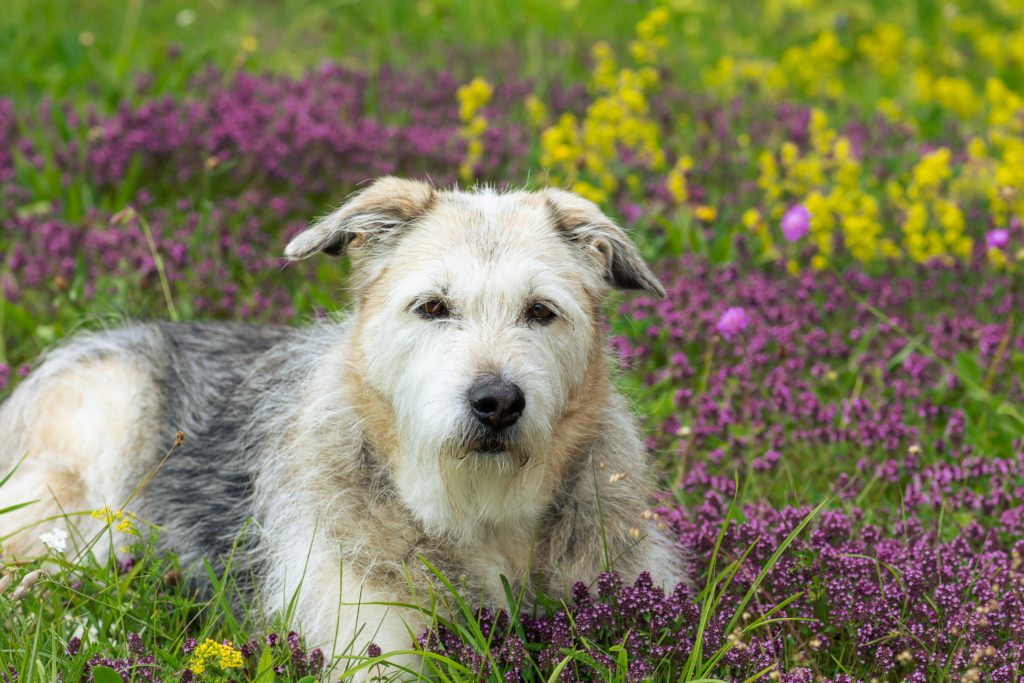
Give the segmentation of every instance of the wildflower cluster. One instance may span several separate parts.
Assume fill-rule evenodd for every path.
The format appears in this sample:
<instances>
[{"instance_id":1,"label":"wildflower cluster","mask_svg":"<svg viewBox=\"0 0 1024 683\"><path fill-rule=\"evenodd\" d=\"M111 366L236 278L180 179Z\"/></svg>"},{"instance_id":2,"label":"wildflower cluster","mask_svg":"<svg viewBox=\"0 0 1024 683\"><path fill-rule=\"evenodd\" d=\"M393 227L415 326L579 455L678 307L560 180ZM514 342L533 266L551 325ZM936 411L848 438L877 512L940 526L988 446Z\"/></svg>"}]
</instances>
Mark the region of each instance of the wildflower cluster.
<instances>
[{"instance_id":1,"label":"wildflower cluster","mask_svg":"<svg viewBox=\"0 0 1024 683\"><path fill-rule=\"evenodd\" d=\"M598 203L607 202L620 187L622 167L631 168L635 166L656 171L664 170L665 156L661 145L659 125L653 117L648 99L660 80L655 67L660 51L666 47L667 39L663 32L672 15L662 6L651 11L637 26L637 38L630 46L635 67L619 69L610 45L597 43L592 50L594 62L591 83L595 98L588 106L581 121L572 113L563 113L556 124L541 131L541 164L553 184L567 183L576 192ZM627 183L635 191L639 189L637 177L627 174Z\"/></svg>"},{"instance_id":2,"label":"wildflower cluster","mask_svg":"<svg viewBox=\"0 0 1024 683\"><path fill-rule=\"evenodd\" d=\"M690 656L697 636L708 656L721 655L715 676L742 681L772 672L770 679L804 683L825 679L814 673L838 663L876 677L924 683L944 674L969 678L984 670L992 681L1014 682L1024 659L1020 638L1024 633L1023 544L1002 542L971 529L944 543L914 518L864 526L862 510L828 513L767 575L754 608L736 609L769 558L810 509L751 507L743 511L751 521L728 525L728 506L718 493L708 493L706 503L689 513L678 509L661 511L660 516L673 526L704 570L709 557L741 564L714 613L704 620L691 592L681 585L668 592L654 585L645 573L629 586L612 573L599 577L596 596L583 584L575 585L573 602L564 609L536 616L479 611L474 618L491 648L486 653L443 625L420 636L420 646L464 664L483 679L496 673L517 681L527 671L552 672L569 652L584 653L570 659L559 680L582 681L598 679L659 680L676 677ZM988 563L963 562L962 556L984 547ZM777 622L758 625L759 616L775 607ZM625 657L599 647L598 643L616 643ZM722 524L730 530L719 542ZM842 682L854 680L838 676L827 680Z\"/></svg>"},{"instance_id":3,"label":"wildflower cluster","mask_svg":"<svg viewBox=\"0 0 1024 683\"><path fill-rule=\"evenodd\" d=\"M69 104L44 103L37 111L15 112L10 101L0 99L0 284L6 304L4 357L0 357L0 388L25 375L29 369L7 359L28 360L74 325L95 304L144 317L173 307L179 318L200 316L284 322L334 305L322 294L293 295L302 273L281 273L281 246L310 219L367 178L390 174L428 175L439 184L454 182L462 149L456 79L444 73L414 78L384 69L376 78L384 110L409 112L409 122L395 124L363 109L369 86L367 76L330 64L296 79L239 73L229 78L211 68L193 77L192 99L146 98L107 114L92 107L80 112ZM526 152L525 127L512 120L482 135L488 152L475 169L480 179L494 179L499 168L518 175ZM495 87L491 102L503 111L520 102L526 90L517 83ZM305 274L329 290L337 287L338 273L308 269ZM39 183L47 166L73 185ZM96 200L81 204L83 193Z\"/></svg>"},{"instance_id":4,"label":"wildflower cluster","mask_svg":"<svg viewBox=\"0 0 1024 683\"><path fill-rule=\"evenodd\" d=\"M135 517L133 513L122 511L124 510L113 510L106 506L102 508L91 512L90 516L94 519L99 521L119 532L132 535L138 535L138 531L135 525Z\"/></svg>"},{"instance_id":5,"label":"wildflower cluster","mask_svg":"<svg viewBox=\"0 0 1024 683\"><path fill-rule=\"evenodd\" d=\"M1018 233L1022 214L1024 98L994 70L993 33L984 42L993 60L982 79L975 75L933 75L934 54L890 17L851 31L825 30L785 49L776 63L765 55L739 57L730 52L704 71L704 85L719 95L739 95L738 78L760 95L726 102L696 98L681 105L666 71L643 66L655 62L664 43L660 19L671 15L663 9L652 12L637 28L638 34L656 38L632 44L636 69L619 69L607 44L595 45L591 89L594 95L581 125L574 111L543 110L557 121L541 133L541 163L555 182L566 182L596 202L619 205L624 213L639 200L648 204L650 219L672 223L685 235L669 237L669 243L694 247L686 215L707 226L716 225L715 242L734 241L746 231L766 261L780 256L777 227L784 211L795 203L806 207L812 220L808 242L789 251L794 272L807 264L819 270L853 261L868 264L906 260L919 263L955 260L972 264L980 254L994 269L1014 269L1024 254L1019 237L995 248L983 238L991 229ZM887 95L878 99L874 118L846 104L847 81L861 68L868 69ZM948 140L914 139L915 122L935 104L953 117L936 134ZM760 194L743 192L716 203L708 202L706 181L725 178L734 184L755 178ZM914 87L908 87L893 66L904 59L916 65ZM964 63L977 47L956 40L950 63ZM799 94L815 104L795 107L782 98ZM979 23L976 17L959 17L953 26ZM774 121L784 124L772 132L757 129ZM784 21L766 10L766 24ZM678 215L672 208L682 203L690 208ZM1015 45L1018 37L998 39ZM824 5L815 16L828 16ZM730 205L745 204L734 214ZM531 99L530 111L541 108Z\"/></svg>"},{"instance_id":6,"label":"wildflower cluster","mask_svg":"<svg viewBox=\"0 0 1024 683\"><path fill-rule=\"evenodd\" d=\"M68 640L63 653L67 668L61 666L61 672L66 671L73 675L79 671L82 680L89 681L93 680L93 668L102 667L115 671L125 683L133 681L159 683L162 679L162 667L153 653L149 652L141 634L136 632L129 632L121 647L121 654L113 654L105 653L95 646L89 647L80 636L72 636ZM19 680L15 673L11 681Z\"/></svg>"},{"instance_id":7,"label":"wildflower cluster","mask_svg":"<svg viewBox=\"0 0 1024 683\"><path fill-rule=\"evenodd\" d=\"M317 677L324 671L326 660L322 650L315 648L307 653L297 632L290 630L284 639L274 631L260 639L252 638L240 647L240 654L244 661L244 665L250 674L257 672L260 659L267 654L274 663L273 668L275 675L298 679L305 676Z\"/></svg>"},{"instance_id":8,"label":"wildflower cluster","mask_svg":"<svg viewBox=\"0 0 1024 683\"><path fill-rule=\"evenodd\" d=\"M456 90L459 103L459 118L463 125L461 132L466 141L466 154L459 168L460 178L465 182L471 182L475 176L475 169L482 159L484 154L483 135L487 129L487 120L480 112L493 96L493 86L485 80L478 77Z\"/></svg>"},{"instance_id":9,"label":"wildflower cluster","mask_svg":"<svg viewBox=\"0 0 1024 683\"><path fill-rule=\"evenodd\" d=\"M622 306L613 345L622 360L643 378L644 392L672 394L671 408L665 404L657 417L664 420L652 445L669 449L687 463L698 453L703 456L688 465L688 476L722 466L727 474L741 454L796 449L804 459L824 448L839 448L844 460L826 459L813 465L834 473L862 470L870 480L873 465L916 445L927 446L945 459L953 448L968 443L1008 454L1021 425L1008 413L988 424L993 428L975 431L967 417L985 412L983 397L972 390L976 382L987 382L989 392L1012 405L1024 401L1024 387L1015 369L1024 358L1024 341L1006 315L1024 306L1024 295L1009 277L991 278L980 288L955 269L913 277L869 276L855 271L842 275L808 272L794 278L778 267L774 272L742 272L735 265L716 269L696 259L682 259L666 277L669 298L662 302L641 297ZM687 438L677 437L681 425L688 426ZM929 346L917 346L915 338L929 338ZM712 342L718 332L727 343Z\"/></svg>"},{"instance_id":10,"label":"wildflower cluster","mask_svg":"<svg viewBox=\"0 0 1024 683\"><path fill-rule=\"evenodd\" d=\"M195 674L202 675L208 666L215 666L221 670L240 668L243 663L242 653L229 643L219 643L210 639L206 639L193 650L189 669Z\"/></svg>"}]
</instances>

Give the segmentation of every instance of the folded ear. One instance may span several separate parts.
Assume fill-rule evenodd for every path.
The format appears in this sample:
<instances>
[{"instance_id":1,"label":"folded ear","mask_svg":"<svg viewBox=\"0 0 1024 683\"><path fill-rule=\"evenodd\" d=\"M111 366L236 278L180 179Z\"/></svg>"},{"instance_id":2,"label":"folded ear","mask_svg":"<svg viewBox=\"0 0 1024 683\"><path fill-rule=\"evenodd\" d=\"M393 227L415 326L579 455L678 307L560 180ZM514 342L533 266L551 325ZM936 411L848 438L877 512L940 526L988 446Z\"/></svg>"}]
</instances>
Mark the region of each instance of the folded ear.
<instances>
[{"instance_id":1,"label":"folded ear","mask_svg":"<svg viewBox=\"0 0 1024 683\"><path fill-rule=\"evenodd\" d=\"M624 231L620 228L593 203L571 192L555 189L543 190L548 208L556 227L585 248L604 270L606 280L613 286L620 289L633 289L646 291L660 298L664 298L666 294L662 285L643 259Z\"/></svg>"},{"instance_id":2,"label":"folded ear","mask_svg":"<svg viewBox=\"0 0 1024 683\"><path fill-rule=\"evenodd\" d=\"M396 230L411 223L428 211L435 198L433 187L427 183L384 176L351 198L338 209L318 220L292 239L285 248L285 256L292 260L303 259L319 252L337 256L351 248L357 248L368 241L386 238L395 234Z\"/></svg>"}]
</instances>

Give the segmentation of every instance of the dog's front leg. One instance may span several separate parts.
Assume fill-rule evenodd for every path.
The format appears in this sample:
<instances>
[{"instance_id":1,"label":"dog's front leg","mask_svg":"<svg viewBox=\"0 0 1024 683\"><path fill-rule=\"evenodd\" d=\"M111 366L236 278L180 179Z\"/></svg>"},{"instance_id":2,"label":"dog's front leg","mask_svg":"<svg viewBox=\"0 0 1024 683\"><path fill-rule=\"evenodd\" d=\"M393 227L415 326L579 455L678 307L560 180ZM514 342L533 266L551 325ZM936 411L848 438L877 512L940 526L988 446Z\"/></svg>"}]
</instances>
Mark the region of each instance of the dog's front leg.
<instances>
[{"instance_id":1,"label":"dog's front leg","mask_svg":"<svg viewBox=\"0 0 1024 683\"><path fill-rule=\"evenodd\" d=\"M375 580L358 561L343 562L340 548L324 538L309 538L310 525L306 525L306 544L302 542L302 525L292 526L295 542L275 544L277 551L269 563L270 570L263 587L264 601L283 613L293 612L295 623L309 648L319 648L327 655L333 655L332 680L368 680L386 674L400 673L396 666L404 667L414 673L401 675L398 679L414 678L422 663L421 658L413 654L415 640L427 627L429 620L419 609L410 606L413 602L407 593L407 583L400 577L387 581ZM382 654L387 660L366 668L365 663Z\"/></svg>"},{"instance_id":2,"label":"dog's front leg","mask_svg":"<svg viewBox=\"0 0 1024 683\"><path fill-rule=\"evenodd\" d=\"M398 680L414 679L422 667L422 658L413 652L415 639L425 630L429 621L420 610L410 606L410 599L400 592L361 581L358 577L339 576L338 566L335 562L333 584L321 579L302 586L296 608L296 614L302 633L310 647L319 647L334 657L334 672L331 679L363 681L400 674ZM383 656L385 660L367 667L368 662ZM319 574L323 576L325 572L310 572L307 581ZM404 674L399 667L409 670Z\"/></svg>"},{"instance_id":3,"label":"dog's front leg","mask_svg":"<svg viewBox=\"0 0 1024 683\"><path fill-rule=\"evenodd\" d=\"M427 627L429 620L419 608L413 607L409 597L392 589L377 587L370 583L359 585L343 586L338 616L340 637L334 650L338 658L337 672L342 679L360 681L383 679L390 680L407 680L417 678L425 672L422 658L414 652L414 642ZM385 660L369 666L365 664L381 656Z\"/></svg>"}]
</instances>

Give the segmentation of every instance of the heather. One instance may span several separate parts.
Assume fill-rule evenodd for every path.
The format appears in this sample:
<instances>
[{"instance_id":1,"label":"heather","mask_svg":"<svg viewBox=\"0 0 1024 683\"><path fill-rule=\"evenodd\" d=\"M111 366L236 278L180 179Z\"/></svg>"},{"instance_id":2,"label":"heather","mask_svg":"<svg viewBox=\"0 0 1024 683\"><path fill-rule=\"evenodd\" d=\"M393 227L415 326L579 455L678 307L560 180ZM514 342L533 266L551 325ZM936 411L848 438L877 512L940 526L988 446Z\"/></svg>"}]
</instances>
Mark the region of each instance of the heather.
<instances>
[{"instance_id":1,"label":"heather","mask_svg":"<svg viewBox=\"0 0 1024 683\"><path fill-rule=\"evenodd\" d=\"M1015 4L771 2L756 8L694 0L586 6L566 1L530 11L509 4L420 2L412 13L390 3L348 8L342 22L324 5L273 4L227 9L171 3L87 15L48 3L17 3L0 25L19 38L0 50L0 395L10 392L44 349L75 331L131 319L229 319L297 325L345 308L343 259L284 265L279 252L288 238L370 178L390 174L429 178L437 184L562 185L593 199L630 231L667 286L666 300L616 294L606 318L619 381L642 421L661 490L646 514L671 529L692 561L693 584L664 589L609 573L565 596L543 596L527 610L512 593L504 611L464 603L456 585L438 600L433 627L409 645L425 652L437 675L455 680L1016 681L1024 679L1024 282L1024 31ZM3 566L0 582L0 679L143 680L321 680L349 665L387 676L377 648L331 662L262 605L240 619L233 577L213 575L213 594L195 592L172 557L155 556L143 533L106 566L71 559L84 540L50 535L47 565ZM145 525L128 512L99 511L110 525Z\"/></svg>"}]
</instances>

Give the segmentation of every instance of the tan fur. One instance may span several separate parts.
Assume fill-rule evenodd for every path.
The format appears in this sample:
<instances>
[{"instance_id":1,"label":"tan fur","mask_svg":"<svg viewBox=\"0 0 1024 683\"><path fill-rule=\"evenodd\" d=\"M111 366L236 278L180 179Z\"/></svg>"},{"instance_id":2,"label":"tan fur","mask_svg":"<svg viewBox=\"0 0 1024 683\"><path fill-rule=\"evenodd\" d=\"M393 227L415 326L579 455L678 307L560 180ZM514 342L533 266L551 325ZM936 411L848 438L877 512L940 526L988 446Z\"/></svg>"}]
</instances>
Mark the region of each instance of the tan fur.
<instances>
[{"instance_id":1,"label":"tan fur","mask_svg":"<svg viewBox=\"0 0 1024 683\"><path fill-rule=\"evenodd\" d=\"M4 543L5 552L15 556L33 556L45 550L39 540L40 534L66 522L60 517L66 514L74 524L71 535L74 546L90 539L89 534L97 528L87 515L75 515L108 506L117 510L121 502L110 498L110 492L124 490L118 483L134 474L131 463L124 460L124 455L141 445L146 436L137 432L140 413L153 403L145 395L152 387L145 372L120 358L107 357L60 369L42 382L37 380L38 389L21 411L5 410L2 433L22 436L14 440L16 452L9 443L5 450L26 457L4 489L5 499L13 504L34 500L39 502L1 517L3 535L24 529Z\"/></svg>"}]
</instances>

